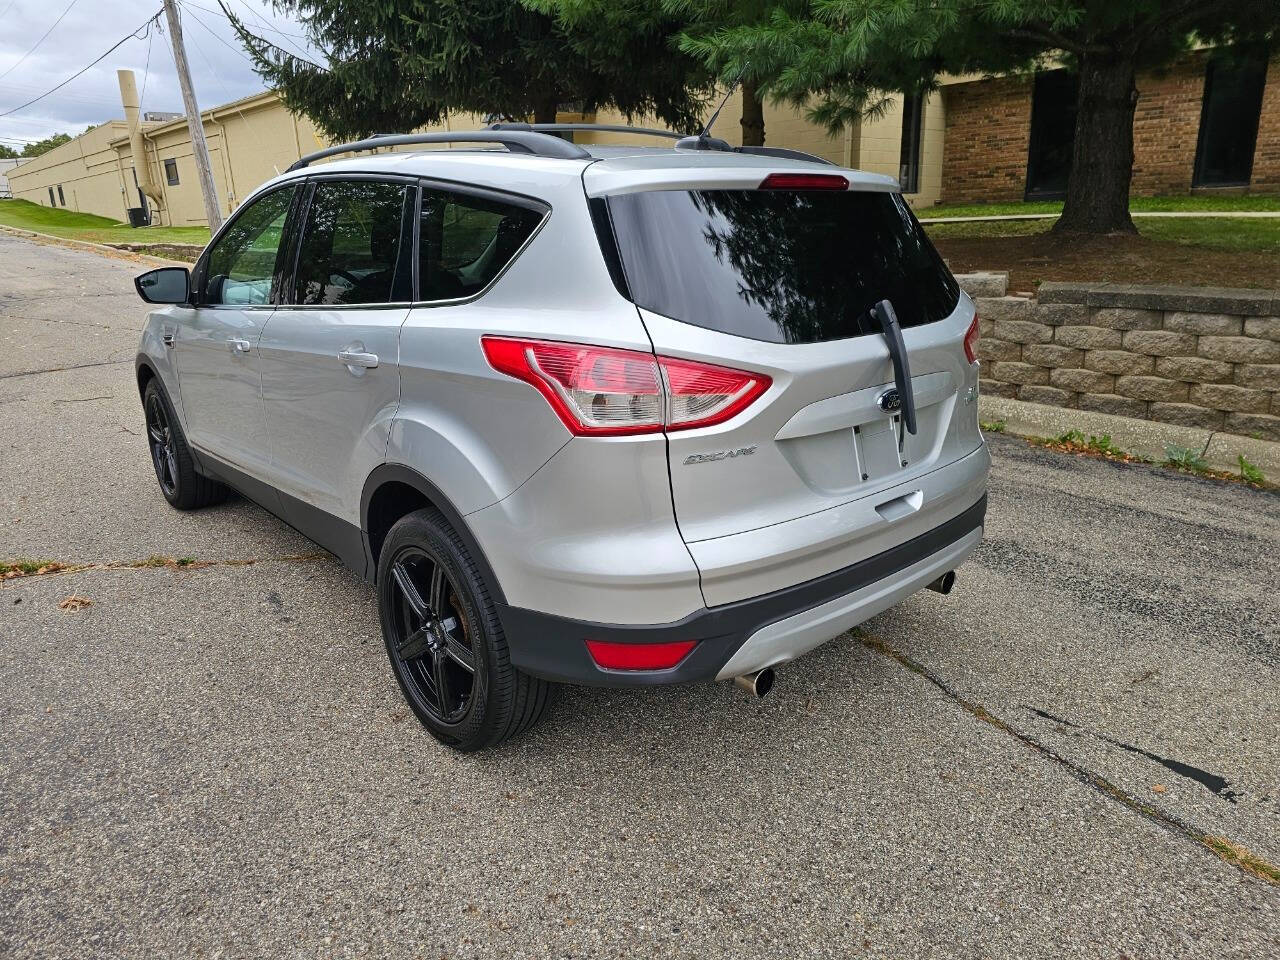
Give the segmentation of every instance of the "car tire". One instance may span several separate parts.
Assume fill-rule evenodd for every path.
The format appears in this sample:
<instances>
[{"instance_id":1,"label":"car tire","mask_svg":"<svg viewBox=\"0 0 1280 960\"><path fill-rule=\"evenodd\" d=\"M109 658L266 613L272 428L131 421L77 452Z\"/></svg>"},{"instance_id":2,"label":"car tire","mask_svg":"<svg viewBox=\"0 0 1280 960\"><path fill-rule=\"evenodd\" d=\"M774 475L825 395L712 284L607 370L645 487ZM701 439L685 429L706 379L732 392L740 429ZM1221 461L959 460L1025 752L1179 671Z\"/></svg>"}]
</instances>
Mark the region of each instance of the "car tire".
<instances>
[{"instance_id":1,"label":"car tire","mask_svg":"<svg viewBox=\"0 0 1280 960\"><path fill-rule=\"evenodd\" d=\"M157 379L151 378L144 391L143 402L148 444L157 478L162 493L170 505L180 510L193 510L221 502L226 499L230 491L224 484L203 475L196 469L194 459L168 397Z\"/></svg>"},{"instance_id":2,"label":"car tire","mask_svg":"<svg viewBox=\"0 0 1280 960\"><path fill-rule=\"evenodd\" d=\"M545 715L552 703L555 685L517 670L511 663L508 644L484 578L458 535L439 512L425 508L402 517L390 530L380 552L377 575L377 593L381 625L388 656L404 697L422 724L443 744L461 752L471 752L498 745L532 727Z\"/></svg>"}]
</instances>

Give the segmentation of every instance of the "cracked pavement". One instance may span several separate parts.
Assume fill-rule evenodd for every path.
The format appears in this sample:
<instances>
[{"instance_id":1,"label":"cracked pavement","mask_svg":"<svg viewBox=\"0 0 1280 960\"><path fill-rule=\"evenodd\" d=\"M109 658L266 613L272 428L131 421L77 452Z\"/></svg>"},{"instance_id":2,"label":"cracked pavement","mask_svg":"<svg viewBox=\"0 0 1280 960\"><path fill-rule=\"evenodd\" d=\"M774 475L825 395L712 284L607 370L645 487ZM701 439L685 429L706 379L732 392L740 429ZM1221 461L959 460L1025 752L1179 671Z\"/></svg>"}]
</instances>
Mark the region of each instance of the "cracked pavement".
<instances>
[{"instance_id":1,"label":"cracked pavement","mask_svg":"<svg viewBox=\"0 0 1280 960\"><path fill-rule=\"evenodd\" d=\"M415 724L386 665L370 589L284 524L244 500L181 515L160 498L146 451L131 362L144 310L130 282L143 265L0 235L0 555L93 567L0 581L0 952L4 957L434 957L1264 956L1280 954L1280 888L1196 838L1221 838L1266 868L1280 861L1280 497L1217 482L1056 454L996 436L986 543L946 598L926 592L780 671L774 694L755 703L727 684L633 691L569 688L541 727L497 751L473 757L448 754ZM151 557L194 559L192 565L128 566ZM91 604L60 608L73 593Z\"/></svg>"}]
</instances>

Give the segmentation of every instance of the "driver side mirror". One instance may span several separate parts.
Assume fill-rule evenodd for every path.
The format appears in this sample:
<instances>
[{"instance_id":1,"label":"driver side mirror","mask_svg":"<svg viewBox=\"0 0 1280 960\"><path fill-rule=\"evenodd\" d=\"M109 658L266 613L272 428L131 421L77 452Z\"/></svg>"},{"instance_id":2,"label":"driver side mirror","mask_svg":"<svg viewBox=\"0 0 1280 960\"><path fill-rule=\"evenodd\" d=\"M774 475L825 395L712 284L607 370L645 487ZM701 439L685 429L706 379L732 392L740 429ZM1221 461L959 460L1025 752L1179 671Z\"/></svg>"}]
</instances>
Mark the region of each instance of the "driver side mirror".
<instances>
[{"instance_id":1,"label":"driver side mirror","mask_svg":"<svg viewBox=\"0 0 1280 960\"><path fill-rule=\"evenodd\" d=\"M180 304L190 302L190 271L184 267L163 267L140 275L135 278L135 287L140 297L146 302L156 304Z\"/></svg>"}]
</instances>

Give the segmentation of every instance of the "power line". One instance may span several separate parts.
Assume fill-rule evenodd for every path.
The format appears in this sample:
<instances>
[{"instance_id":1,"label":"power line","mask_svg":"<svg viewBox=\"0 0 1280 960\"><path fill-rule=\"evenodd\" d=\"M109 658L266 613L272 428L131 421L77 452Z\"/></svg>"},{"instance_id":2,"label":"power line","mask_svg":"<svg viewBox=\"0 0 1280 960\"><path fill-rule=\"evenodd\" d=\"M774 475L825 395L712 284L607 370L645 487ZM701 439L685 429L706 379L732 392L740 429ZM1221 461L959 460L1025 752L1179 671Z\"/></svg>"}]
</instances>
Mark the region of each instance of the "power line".
<instances>
[{"instance_id":1,"label":"power line","mask_svg":"<svg viewBox=\"0 0 1280 960\"><path fill-rule=\"evenodd\" d=\"M71 1L54 23L19 60L2 73L0 73L0 78L6 76L20 65L41 45L76 4L79 0L71 0Z\"/></svg>"},{"instance_id":2,"label":"power line","mask_svg":"<svg viewBox=\"0 0 1280 960\"><path fill-rule=\"evenodd\" d=\"M190 9L191 5L187 3L183 0L179 0L181 6L191 17L196 22L207 32L238 56L252 65L252 61L245 53L234 46L227 40L218 34L201 19L194 11Z\"/></svg>"},{"instance_id":3,"label":"power line","mask_svg":"<svg viewBox=\"0 0 1280 960\"><path fill-rule=\"evenodd\" d=\"M146 87L149 76L149 64L154 33L151 29L147 31L147 50L144 68L144 76L141 94L139 97L138 122L139 128L143 122Z\"/></svg>"},{"instance_id":4,"label":"power line","mask_svg":"<svg viewBox=\"0 0 1280 960\"><path fill-rule=\"evenodd\" d=\"M18 112L49 96L91 69L107 57L130 39L142 39L141 31L145 29L149 32L153 23L159 16L161 12L157 12L134 31L119 40L100 56L90 63L46 92L19 106L0 113L0 117L5 117Z\"/></svg>"}]
</instances>

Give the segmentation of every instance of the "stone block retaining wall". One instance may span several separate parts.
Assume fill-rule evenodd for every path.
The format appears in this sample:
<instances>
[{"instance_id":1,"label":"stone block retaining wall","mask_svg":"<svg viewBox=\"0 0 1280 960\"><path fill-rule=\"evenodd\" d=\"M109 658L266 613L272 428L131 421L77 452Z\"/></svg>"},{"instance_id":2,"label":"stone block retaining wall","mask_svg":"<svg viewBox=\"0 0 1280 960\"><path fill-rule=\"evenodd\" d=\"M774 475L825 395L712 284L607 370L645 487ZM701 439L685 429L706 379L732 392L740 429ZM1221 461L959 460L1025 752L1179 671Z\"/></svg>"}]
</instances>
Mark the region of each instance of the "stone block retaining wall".
<instances>
[{"instance_id":1,"label":"stone block retaining wall","mask_svg":"<svg viewBox=\"0 0 1280 960\"><path fill-rule=\"evenodd\" d=\"M982 363L981 390L989 395L1227 432L1280 442L1280 291L1043 283L1035 297L1007 296L1002 275L974 275L958 278L974 298L981 323L977 352Z\"/></svg>"}]
</instances>

